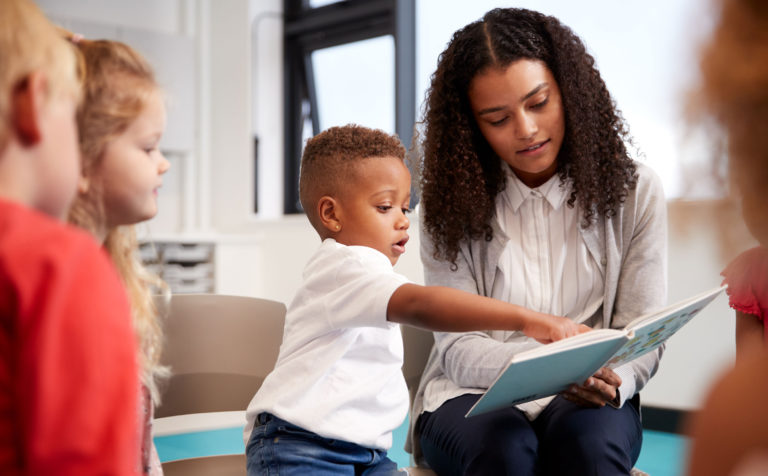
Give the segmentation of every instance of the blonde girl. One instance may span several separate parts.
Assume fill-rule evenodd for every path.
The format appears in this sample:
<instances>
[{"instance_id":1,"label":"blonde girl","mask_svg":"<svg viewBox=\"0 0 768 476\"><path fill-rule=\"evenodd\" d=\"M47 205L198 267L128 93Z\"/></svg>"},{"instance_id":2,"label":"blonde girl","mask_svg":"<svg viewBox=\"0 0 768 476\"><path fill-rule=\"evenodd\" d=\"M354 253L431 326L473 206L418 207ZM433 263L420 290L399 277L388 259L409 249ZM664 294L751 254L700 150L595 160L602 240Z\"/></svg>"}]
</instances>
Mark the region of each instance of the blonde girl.
<instances>
[{"instance_id":1,"label":"blonde girl","mask_svg":"<svg viewBox=\"0 0 768 476\"><path fill-rule=\"evenodd\" d=\"M157 214L157 192L162 183L162 176L171 166L157 147L165 127L165 109L161 92L148 62L129 46L119 42L103 40L91 41L80 39L73 35L72 39L82 56L84 64L84 99L77 116L82 163L78 194L69 213L69 221L91 232L108 252L123 279L131 303L134 328L138 343L142 390L140 440L142 444L141 468L144 474L163 474L151 437L151 422L154 404L159 402L158 381L168 371L160 365L162 331L153 297L158 288L164 288L162 281L144 268L138 259L136 234L133 225L151 218Z\"/></svg>"}]
</instances>

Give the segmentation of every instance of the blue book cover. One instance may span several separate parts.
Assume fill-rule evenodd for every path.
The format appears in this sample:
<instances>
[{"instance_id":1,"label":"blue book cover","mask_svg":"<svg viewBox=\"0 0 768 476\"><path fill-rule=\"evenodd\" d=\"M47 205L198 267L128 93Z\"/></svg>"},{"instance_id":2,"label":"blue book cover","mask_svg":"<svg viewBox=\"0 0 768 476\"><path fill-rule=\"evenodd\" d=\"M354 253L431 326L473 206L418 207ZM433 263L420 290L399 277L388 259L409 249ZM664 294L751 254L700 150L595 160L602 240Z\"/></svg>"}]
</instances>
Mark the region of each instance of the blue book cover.
<instances>
[{"instance_id":1,"label":"blue book cover","mask_svg":"<svg viewBox=\"0 0 768 476\"><path fill-rule=\"evenodd\" d=\"M688 322L726 288L722 286L684 300L660 310L635 319L623 329L598 329L519 353L513 357L491 386L468 412L466 418L498 409L554 395L564 390L571 384L580 384L602 367L614 368L656 349Z\"/></svg>"}]
</instances>

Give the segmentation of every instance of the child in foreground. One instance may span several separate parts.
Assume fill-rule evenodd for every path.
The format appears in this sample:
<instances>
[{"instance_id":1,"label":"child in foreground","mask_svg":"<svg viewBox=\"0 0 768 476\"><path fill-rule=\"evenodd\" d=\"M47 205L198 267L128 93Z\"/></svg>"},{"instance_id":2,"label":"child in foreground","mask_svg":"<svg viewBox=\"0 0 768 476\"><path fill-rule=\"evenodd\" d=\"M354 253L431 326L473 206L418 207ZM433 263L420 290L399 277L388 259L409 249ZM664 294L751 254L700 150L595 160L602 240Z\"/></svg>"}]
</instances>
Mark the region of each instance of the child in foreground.
<instances>
[{"instance_id":1,"label":"child in foreground","mask_svg":"<svg viewBox=\"0 0 768 476\"><path fill-rule=\"evenodd\" d=\"M105 254L90 235L61 223L76 192L79 168L75 113L80 92L74 51L30 0L1 0L0 5L0 203L0 475L137 475L135 462L139 453L137 437L137 371L135 345L126 295L119 278Z\"/></svg>"},{"instance_id":2,"label":"child in foreground","mask_svg":"<svg viewBox=\"0 0 768 476\"><path fill-rule=\"evenodd\" d=\"M766 195L768 188L768 43L768 3L752 0L721 0L714 3L717 21L700 59L702 77L699 100L704 107L705 118L714 119L728 152L728 169L734 190L740 194L743 218L750 232L760 245L745 252L734 260L724 272L731 304L736 310L736 342L737 358L734 367L715 380L699 411L694 413L689 424L690 445L686 474L692 476L740 476L768 474L768 413L764 399L768 391L768 351L765 318L768 313L768 214Z\"/></svg>"},{"instance_id":3,"label":"child in foreground","mask_svg":"<svg viewBox=\"0 0 768 476\"><path fill-rule=\"evenodd\" d=\"M398 323L442 331L468 331L485 329L518 330L542 342L552 342L588 329L565 318L548 315L503 302L445 287L427 287L414 284L392 270L408 241L410 189L410 174L403 161L405 150L397 138L377 130L351 125L331 128L308 141L303 155L300 178L300 199L310 221L324 242L305 268L303 282L288 310L282 346L276 365L249 405L245 432L248 474L399 474L396 464L386 456L392 442L392 431L402 423L408 410L409 397L402 371L403 345Z\"/></svg>"},{"instance_id":4,"label":"child in foreground","mask_svg":"<svg viewBox=\"0 0 768 476\"><path fill-rule=\"evenodd\" d=\"M135 463L144 475L162 476L162 467L152 439L153 407L159 403L158 380L169 372L160 363L162 335L158 312L154 304L153 293L166 288L160 278L148 272L139 260L138 247L134 225L153 217L158 213L157 192L162 183L162 175L171 167L158 147L166 122L164 99L150 65L139 53L124 43L108 40L85 40L73 36L73 41L84 62L83 99L77 115L82 163L78 192L69 213L69 222L89 231L103 246L115 265L128 291L139 354L141 386L135 387L140 399L138 440L141 444L141 458Z\"/></svg>"}]
</instances>

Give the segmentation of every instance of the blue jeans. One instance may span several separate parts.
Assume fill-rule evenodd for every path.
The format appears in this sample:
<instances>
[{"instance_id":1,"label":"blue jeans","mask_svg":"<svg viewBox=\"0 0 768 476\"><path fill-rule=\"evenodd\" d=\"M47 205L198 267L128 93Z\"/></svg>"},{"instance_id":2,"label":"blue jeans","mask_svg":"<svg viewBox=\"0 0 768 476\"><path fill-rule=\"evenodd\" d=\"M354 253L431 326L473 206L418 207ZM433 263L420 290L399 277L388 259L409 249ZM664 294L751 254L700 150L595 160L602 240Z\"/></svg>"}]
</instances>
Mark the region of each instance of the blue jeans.
<instances>
[{"instance_id":1,"label":"blue jeans","mask_svg":"<svg viewBox=\"0 0 768 476\"><path fill-rule=\"evenodd\" d=\"M520 410L511 407L468 418L463 417L481 395L467 394L447 401L433 413L425 412L418 419L417 426L424 457L432 469L441 476L497 475L518 476L557 476L561 475L604 476L628 475L640 452L642 441L642 430L639 412L639 397L628 400L622 408L584 408L557 396L532 423Z\"/></svg>"},{"instance_id":2,"label":"blue jeans","mask_svg":"<svg viewBox=\"0 0 768 476\"><path fill-rule=\"evenodd\" d=\"M246 448L248 476L297 476L356 475L377 476L403 475L407 474L398 470L396 463L387 457L386 451L367 448L349 442L325 438L301 428L267 413L261 413L258 418Z\"/></svg>"}]
</instances>

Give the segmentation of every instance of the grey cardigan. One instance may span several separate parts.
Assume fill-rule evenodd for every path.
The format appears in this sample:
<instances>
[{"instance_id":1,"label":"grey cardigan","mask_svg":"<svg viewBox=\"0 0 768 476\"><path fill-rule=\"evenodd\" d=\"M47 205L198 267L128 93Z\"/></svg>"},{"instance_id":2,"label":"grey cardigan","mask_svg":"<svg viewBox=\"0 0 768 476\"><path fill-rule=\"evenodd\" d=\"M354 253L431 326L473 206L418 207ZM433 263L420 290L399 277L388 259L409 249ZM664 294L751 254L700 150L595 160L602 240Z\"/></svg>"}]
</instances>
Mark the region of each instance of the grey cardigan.
<instances>
[{"instance_id":1,"label":"grey cardigan","mask_svg":"<svg viewBox=\"0 0 768 476\"><path fill-rule=\"evenodd\" d=\"M615 217L599 217L590 227L580 229L588 250L603 268L605 280L602 314L602 327L621 328L638 316L661 307L666 304L667 272L667 231L666 204L660 180L653 170L637 162L638 184L631 190ZM426 386L437 377L446 376L468 393L477 393L487 389L514 353L513 346L493 339L489 333L479 331L462 333L434 333L435 340L411 409L410 426L405 448L414 455L415 461L421 462L420 445L414 431L415 422L424 410L424 394ZM421 256L427 285L447 286L489 297L493 288L498 260L509 238L500 231L496 220L492 219L493 238L490 242L482 239L462 243L456 261L458 270L452 271L448 262L433 259L433 244L426 232L421 233ZM616 370L623 379L621 404L642 388L656 371L663 347L656 352L650 353ZM632 394L623 394L627 388Z\"/></svg>"}]
</instances>

